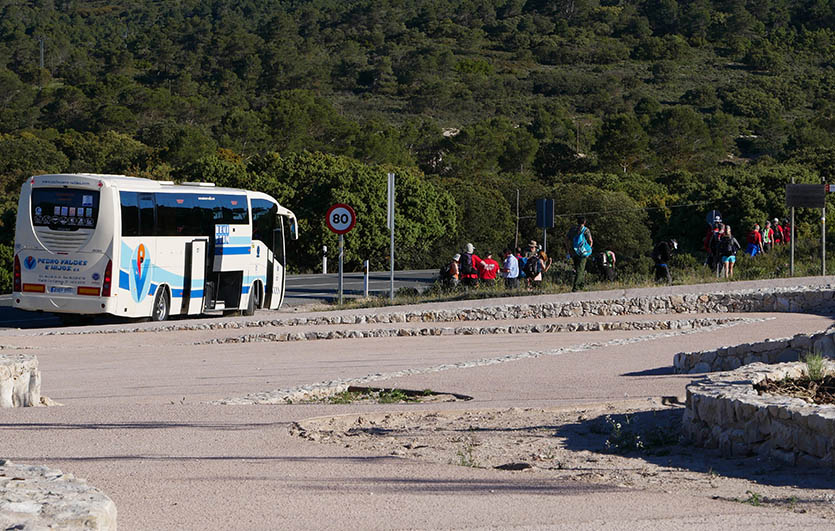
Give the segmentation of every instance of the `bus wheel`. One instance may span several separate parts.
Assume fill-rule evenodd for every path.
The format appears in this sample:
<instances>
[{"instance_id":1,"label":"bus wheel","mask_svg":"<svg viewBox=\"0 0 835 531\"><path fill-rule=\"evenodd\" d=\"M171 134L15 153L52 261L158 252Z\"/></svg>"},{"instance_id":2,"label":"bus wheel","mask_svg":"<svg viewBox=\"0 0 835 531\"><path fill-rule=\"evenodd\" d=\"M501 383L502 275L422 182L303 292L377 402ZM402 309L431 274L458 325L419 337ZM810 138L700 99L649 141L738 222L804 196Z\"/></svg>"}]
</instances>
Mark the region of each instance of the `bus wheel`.
<instances>
[{"instance_id":1,"label":"bus wheel","mask_svg":"<svg viewBox=\"0 0 835 531\"><path fill-rule=\"evenodd\" d=\"M167 289L163 288L158 291L154 303L151 319L153 321L163 321L167 319L169 315L169 310L170 304Z\"/></svg>"},{"instance_id":2,"label":"bus wheel","mask_svg":"<svg viewBox=\"0 0 835 531\"><path fill-rule=\"evenodd\" d=\"M250 292L250 295L246 309L241 313L245 316L253 316L255 313L255 311L259 304L259 290L257 289L257 285L253 285Z\"/></svg>"}]
</instances>

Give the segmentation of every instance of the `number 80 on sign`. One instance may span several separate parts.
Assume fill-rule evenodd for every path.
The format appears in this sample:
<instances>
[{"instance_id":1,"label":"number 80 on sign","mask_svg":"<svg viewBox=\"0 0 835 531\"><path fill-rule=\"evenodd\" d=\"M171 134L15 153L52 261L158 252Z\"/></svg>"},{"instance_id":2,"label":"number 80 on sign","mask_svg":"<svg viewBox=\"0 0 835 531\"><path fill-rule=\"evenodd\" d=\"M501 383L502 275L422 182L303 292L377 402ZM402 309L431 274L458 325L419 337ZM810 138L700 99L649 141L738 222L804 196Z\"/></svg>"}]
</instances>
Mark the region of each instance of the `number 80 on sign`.
<instances>
[{"instance_id":1,"label":"number 80 on sign","mask_svg":"<svg viewBox=\"0 0 835 531\"><path fill-rule=\"evenodd\" d=\"M352 230L356 223L356 214L353 208L346 204L335 204L327 210L326 221L328 228L333 232L339 234L344 234Z\"/></svg>"}]
</instances>

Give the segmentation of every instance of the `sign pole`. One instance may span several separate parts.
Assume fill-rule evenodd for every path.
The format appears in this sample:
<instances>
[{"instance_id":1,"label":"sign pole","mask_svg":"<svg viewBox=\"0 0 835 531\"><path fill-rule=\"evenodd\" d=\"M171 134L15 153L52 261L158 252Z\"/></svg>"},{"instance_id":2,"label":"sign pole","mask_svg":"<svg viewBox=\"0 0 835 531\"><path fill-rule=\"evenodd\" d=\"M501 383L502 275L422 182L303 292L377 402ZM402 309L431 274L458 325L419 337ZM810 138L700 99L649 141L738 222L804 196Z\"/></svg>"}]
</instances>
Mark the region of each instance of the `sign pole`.
<instances>
[{"instance_id":1,"label":"sign pole","mask_svg":"<svg viewBox=\"0 0 835 531\"><path fill-rule=\"evenodd\" d=\"M337 203L330 207L326 215L326 223L329 229L338 235L338 301L340 305L343 303L343 276L344 254L344 234L352 230L356 223L356 214L352 207L346 204Z\"/></svg>"},{"instance_id":2,"label":"sign pole","mask_svg":"<svg viewBox=\"0 0 835 531\"><path fill-rule=\"evenodd\" d=\"M791 209L791 245L790 252L791 250L790 271L792 277L795 273L795 209L793 206Z\"/></svg>"},{"instance_id":3,"label":"sign pole","mask_svg":"<svg viewBox=\"0 0 835 531\"><path fill-rule=\"evenodd\" d=\"M515 253L516 248L518 248L519 242L518 244L519 236L519 201L520 197L519 192L519 188L516 191L516 229L515 234L514 247L513 252Z\"/></svg>"},{"instance_id":4,"label":"sign pole","mask_svg":"<svg viewBox=\"0 0 835 531\"><path fill-rule=\"evenodd\" d=\"M390 230L390 300L393 301L395 293L394 290L394 263L395 245L394 241L395 221L394 211L395 205L395 173L388 173L388 221L387 225Z\"/></svg>"},{"instance_id":5,"label":"sign pole","mask_svg":"<svg viewBox=\"0 0 835 531\"><path fill-rule=\"evenodd\" d=\"M344 236L341 234L339 234L338 239L338 245L339 249L338 253L339 257L338 270L338 301L341 306L343 303L343 269L344 247Z\"/></svg>"},{"instance_id":6,"label":"sign pole","mask_svg":"<svg viewBox=\"0 0 835 531\"><path fill-rule=\"evenodd\" d=\"M795 213L795 208L793 205L791 208L791 232L790 239L791 237L790 252L790 275L793 277L795 273ZM792 175L792 184L795 184L795 177L796 176Z\"/></svg>"},{"instance_id":7,"label":"sign pole","mask_svg":"<svg viewBox=\"0 0 835 531\"><path fill-rule=\"evenodd\" d=\"M826 208L825 205L822 209L822 215L821 219L822 225L822 275L825 276L826 274Z\"/></svg>"}]
</instances>

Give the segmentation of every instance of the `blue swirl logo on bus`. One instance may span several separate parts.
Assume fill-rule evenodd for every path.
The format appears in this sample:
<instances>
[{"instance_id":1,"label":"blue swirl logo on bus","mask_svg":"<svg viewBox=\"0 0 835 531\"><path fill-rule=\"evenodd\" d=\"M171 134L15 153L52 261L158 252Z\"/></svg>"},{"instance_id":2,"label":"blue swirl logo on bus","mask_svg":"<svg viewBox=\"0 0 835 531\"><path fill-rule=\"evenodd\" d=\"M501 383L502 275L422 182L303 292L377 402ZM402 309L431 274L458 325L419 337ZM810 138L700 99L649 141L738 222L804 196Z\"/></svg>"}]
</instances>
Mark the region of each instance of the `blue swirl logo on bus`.
<instances>
[{"instance_id":1,"label":"blue swirl logo on bus","mask_svg":"<svg viewBox=\"0 0 835 531\"><path fill-rule=\"evenodd\" d=\"M37 263L36 259L32 256L28 256L24 261L24 267L28 270L32 270L36 267Z\"/></svg>"},{"instance_id":2,"label":"blue swirl logo on bus","mask_svg":"<svg viewBox=\"0 0 835 531\"><path fill-rule=\"evenodd\" d=\"M130 291L135 302L141 302L149 293L151 283L149 277L149 272L151 268L151 259L150 254L144 244L140 244L133 252L131 259L131 266L129 275Z\"/></svg>"}]
</instances>

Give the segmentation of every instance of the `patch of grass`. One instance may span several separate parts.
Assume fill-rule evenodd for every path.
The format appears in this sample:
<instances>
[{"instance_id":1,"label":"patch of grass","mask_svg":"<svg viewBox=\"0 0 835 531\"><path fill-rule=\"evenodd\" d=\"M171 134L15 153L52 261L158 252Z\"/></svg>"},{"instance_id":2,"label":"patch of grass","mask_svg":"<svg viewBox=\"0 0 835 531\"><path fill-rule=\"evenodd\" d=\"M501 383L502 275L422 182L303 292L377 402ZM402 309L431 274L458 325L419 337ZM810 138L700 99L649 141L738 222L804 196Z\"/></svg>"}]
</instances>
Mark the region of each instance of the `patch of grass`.
<instances>
[{"instance_id":1,"label":"patch of grass","mask_svg":"<svg viewBox=\"0 0 835 531\"><path fill-rule=\"evenodd\" d=\"M349 404L361 399L364 398L364 394L354 392L344 391L327 398L327 402L330 404Z\"/></svg>"},{"instance_id":2,"label":"patch of grass","mask_svg":"<svg viewBox=\"0 0 835 531\"><path fill-rule=\"evenodd\" d=\"M431 396L437 393L429 389L422 390L419 395L407 392L401 389L368 389L366 390L358 390L344 391L331 396L323 400L325 402L329 404L350 404L359 401L371 401L384 404L417 402L421 396Z\"/></svg>"},{"instance_id":3,"label":"patch of grass","mask_svg":"<svg viewBox=\"0 0 835 531\"><path fill-rule=\"evenodd\" d=\"M458 465L463 466L476 468L478 466L473 454L474 448L473 443L466 443L462 448L457 451L458 461Z\"/></svg>"},{"instance_id":4,"label":"patch of grass","mask_svg":"<svg viewBox=\"0 0 835 531\"><path fill-rule=\"evenodd\" d=\"M749 499L743 500L743 503L749 504L753 506L759 506L762 504L763 500L761 495L755 492L749 490L745 493L749 495Z\"/></svg>"},{"instance_id":5,"label":"patch of grass","mask_svg":"<svg viewBox=\"0 0 835 531\"><path fill-rule=\"evenodd\" d=\"M618 453L624 453L636 450L640 450L644 448L644 444L639 434L632 430L630 426L630 417L626 414L621 422L613 418L607 414L605 421L609 428L610 432L605 444L606 449Z\"/></svg>"},{"instance_id":6,"label":"patch of grass","mask_svg":"<svg viewBox=\"0 0 835 531\"><path fill-rule=\"evenodd\" d=\"M811 352L803 357L806 367L805 369L808 376L812 381L822 381L827 374L825 359L820 352Z\"/></svg>"},{"instance_id":7,"label":"patch of grass","mask_svg":"<svg viewBox=\"0 0 835 531\"><path fill-rule=\"evenodd\" d=\"M387 389L379 392L376 398L378 403L382 404L406 402L413 402L418 400L416 398L407 394L403 391L399 389Z\"/></svg>"}]
</instances>

